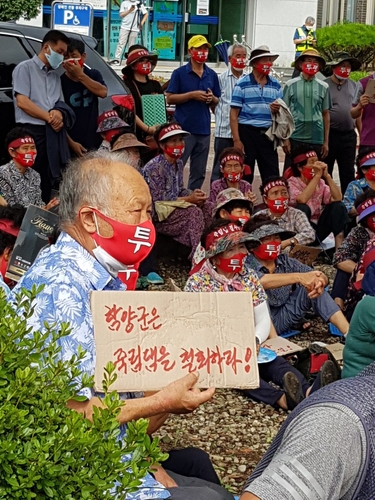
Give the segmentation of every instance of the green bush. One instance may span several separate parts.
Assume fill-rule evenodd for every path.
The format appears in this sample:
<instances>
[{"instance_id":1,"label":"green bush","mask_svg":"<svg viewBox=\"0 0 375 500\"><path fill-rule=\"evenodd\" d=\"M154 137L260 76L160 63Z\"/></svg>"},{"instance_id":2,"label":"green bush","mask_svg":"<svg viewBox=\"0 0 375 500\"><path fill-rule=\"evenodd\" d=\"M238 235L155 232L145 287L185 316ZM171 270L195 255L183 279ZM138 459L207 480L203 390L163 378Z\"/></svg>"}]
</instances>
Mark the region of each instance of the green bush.
<instances>
[{"instance_id":1,"label":"green bush","mask_svg":"<svg viewBox=\"0 0 375 500\"><path fill-rule=\"evenodd\" d=\"M93 380L80 372L78 366L84 355L83 350L64 363L59 358L59 341L70 332L68 325L63 325L60 332L55 332L53 326L46 325L46 333L33 332L27 326L27 320L33 313L32 303L38 290L30 291L23 290L16 298L16 310L24 312L18 315L7 302L2 290L0 297L0 497L5 499L40 500L54 499L63 500L91 499L100 500L117 498L124 499L127 493L136 490L151 465L167 458L159 450L157 440L151 440L147 434L148 420L142 419L129 424L126 438L122 441L118 440L119 428L117 417L123 404L117 393L108 391L116 377L114 364L107 364L104 376L104 409L95 408L92 423L79 413L69 409L66 405L69 400L78 398L74 395L83 387L92 387ZM126 453L132 453L131 461L126 462L121 459ZM75 381L78 377L82 378L80 384Z\"/></svg>"},{"instance_id":2,"label":"green bush","mask_svg":"<svg viewBox=\"0 0 375 500\"><path fill-rule=\"evenodd\" d=\"M37 16L42 6L43 0L0 0L0 21L4 21L17 20L22 16L28 19L33 18Z\"/></svg>"},{"instance_id":3,"label":"green bush","mask_svg":"<svg viewBox=\"0 0 375 500\"><path fill-rule=\"evenodd\" d=\"M356 82L357 82L361 79L364 78L369 75L369 73L365 71L354 71L350 73L350 79L351 79Z\"/></svg>"},{"instance_id":4,"label":"green bush","mask_svg":"<svg viewBox=\"0 0 375 500\"><path fill-rule=\"evenodd\" d=\"M356 23L346 23L338 23L334 25L325 27L317 30L317 48L327 61L333 59L333 53L339 51L345 51L357 58L361 61L364 68L373 62L375 55L375 26Z\"/></svg>"}]
</instances>

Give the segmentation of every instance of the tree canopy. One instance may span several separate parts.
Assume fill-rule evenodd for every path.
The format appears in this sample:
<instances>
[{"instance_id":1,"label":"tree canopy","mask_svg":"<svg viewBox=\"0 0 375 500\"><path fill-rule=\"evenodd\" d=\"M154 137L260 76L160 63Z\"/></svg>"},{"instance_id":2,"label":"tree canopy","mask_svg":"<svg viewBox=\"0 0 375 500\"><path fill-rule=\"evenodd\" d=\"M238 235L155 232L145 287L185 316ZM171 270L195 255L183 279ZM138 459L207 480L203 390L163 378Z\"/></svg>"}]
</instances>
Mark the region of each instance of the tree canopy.
<instances>
[{"instance_id":1,"label":"tree canopy","mask_svg":"<svg viewBox=\"0 0 375 500\"><path fill-rule=\"evenodd\" d=\"M20 17L24 17L26 19L31 19L37 16L41 8L42 4L42 0L0 0L0 21L7 21L18 20Z\"/></svg>"}]
</instances>

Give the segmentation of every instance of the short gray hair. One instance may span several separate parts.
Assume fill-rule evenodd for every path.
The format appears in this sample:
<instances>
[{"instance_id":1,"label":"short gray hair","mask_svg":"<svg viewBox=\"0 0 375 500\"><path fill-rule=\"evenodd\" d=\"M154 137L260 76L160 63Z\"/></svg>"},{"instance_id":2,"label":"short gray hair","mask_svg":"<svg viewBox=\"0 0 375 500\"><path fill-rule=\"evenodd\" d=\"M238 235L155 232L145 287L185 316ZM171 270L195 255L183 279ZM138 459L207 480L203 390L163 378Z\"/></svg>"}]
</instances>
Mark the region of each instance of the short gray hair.
<instances>
[{"instance_id":1,"label":"short gray hair","mask_svg":"<svg viewBox=\"0 0 375 500\"><path fill-rule=\"evenodd\" d=\"M232 57L234 49L236 48L240 48L246 50L246 47L244 45L240 44L234 44L229 46L227 52L229 57Z\"/></svg>"},{"instance_id":2,"label":"short gray hair","mask_svg":"<svg viewBox=\"0 0 375 500\"><path fill-rule=\"evenodd\" d=\"M311 17L313 16L308 16L305 21L305 25L314 25L315 23L315 18Z\"/></svg>"},{"instance_id":3,"label":"short gray hair","mask_svg":"<svg viewBox=\"0 0 375 500\"><path fill-rule=\"evenodd\" d=\"M73 223L77 220L79 209L86 204L98 209L106 215L109 215L112 186L112 180L109 167L114 163L121 161L121 156L114 153L96 151L87 154L82 158L78 158L71 161L63 175L63 179L60 186L60 196L59 215L61 229L65 226ZM91 162L92 168L89 167Z\"/></svg>"}]
</instances>

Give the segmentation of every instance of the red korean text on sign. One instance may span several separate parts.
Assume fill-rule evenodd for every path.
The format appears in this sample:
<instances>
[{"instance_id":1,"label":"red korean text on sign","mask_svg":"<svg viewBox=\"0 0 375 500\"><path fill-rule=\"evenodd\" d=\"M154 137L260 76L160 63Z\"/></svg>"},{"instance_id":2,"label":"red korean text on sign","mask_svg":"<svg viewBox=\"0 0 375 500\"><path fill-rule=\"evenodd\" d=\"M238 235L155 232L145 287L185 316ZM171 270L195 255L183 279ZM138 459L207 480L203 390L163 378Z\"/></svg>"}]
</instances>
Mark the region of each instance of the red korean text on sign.
<instances>
[{"instance_id":1,"label":"red korean text on sign","mask_svg":"<svg viewBox=\"0 0 375 500\"><path fill-rule=\"evenodd\" d=\"M129 306L125 309L114 304L112 307L106 306L107 311L105 314L105 321L109 326L109 330L119 332L122 326L124 331L129 334L133 331L136 321L138 322L142 331L157 330L162 327L162 323L160 321L160 316L155 306L151 311L151 313L147 312L146 307L142 306L138 307L137 310L133 310L132 306Z\"/></svg>"},{"instance_id":2,"label":"red korean text on sign","mask_svg":"<svg viewBox=\"0 0 375 500\"><path fill-rule=\"evenodd\" d=\"M144 370L151 372L163 371L168 372L175 368L176 362L169 359L170 354L167 350L165 346L147 348L143 350L139 345L135 348L131 348L127 351L121 348L117 349L113 354L115 358L114 364L118 371L127 374L129 370L135 373L138 373Z\"/></svg>"}]
</instances>

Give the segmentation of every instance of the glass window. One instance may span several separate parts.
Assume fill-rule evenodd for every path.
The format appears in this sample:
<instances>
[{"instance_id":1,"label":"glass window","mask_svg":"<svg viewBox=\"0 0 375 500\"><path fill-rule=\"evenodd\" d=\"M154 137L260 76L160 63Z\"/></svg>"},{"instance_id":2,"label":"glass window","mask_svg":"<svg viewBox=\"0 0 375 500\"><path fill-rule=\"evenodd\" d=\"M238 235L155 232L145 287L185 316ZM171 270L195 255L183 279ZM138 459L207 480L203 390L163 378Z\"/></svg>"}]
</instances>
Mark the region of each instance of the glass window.
<instances>
[{"instance_id":1,"label":"glass window","mask_svg":"<svg viewBox=\"0 0 375 500\"><path fill-rule=\"evenodd\" d=\"M22 38L0 34L0 45L1 49L0 54L0 88L12 87L12 73L17 64L18 64L24 60L28 59L34 55L26 46Z\"/></svg>"}]
</instances>

